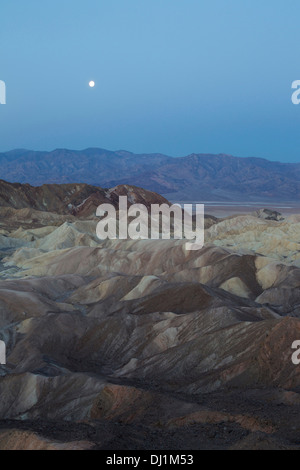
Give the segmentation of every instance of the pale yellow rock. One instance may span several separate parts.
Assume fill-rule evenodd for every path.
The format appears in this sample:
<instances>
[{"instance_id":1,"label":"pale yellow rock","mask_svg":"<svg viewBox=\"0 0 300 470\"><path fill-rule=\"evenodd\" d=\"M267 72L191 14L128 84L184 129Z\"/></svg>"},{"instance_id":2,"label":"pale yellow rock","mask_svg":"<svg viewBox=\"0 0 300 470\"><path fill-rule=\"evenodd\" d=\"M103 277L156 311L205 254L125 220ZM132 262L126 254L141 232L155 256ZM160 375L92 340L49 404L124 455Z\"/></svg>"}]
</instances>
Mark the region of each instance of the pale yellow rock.
<instances>
[{"instance_id":1,"label":"pale yellow rock","mask_svg":"<svg viewBox=\"0 0 300 470\"><path fill-rule=\"evenodd\" d=\"M233 294L241 297L248 298L251 296L251 292L240 278L236 277L234 277L229 279L220 285L220 289L221 288Z\"/></svg>"}]
</instances>

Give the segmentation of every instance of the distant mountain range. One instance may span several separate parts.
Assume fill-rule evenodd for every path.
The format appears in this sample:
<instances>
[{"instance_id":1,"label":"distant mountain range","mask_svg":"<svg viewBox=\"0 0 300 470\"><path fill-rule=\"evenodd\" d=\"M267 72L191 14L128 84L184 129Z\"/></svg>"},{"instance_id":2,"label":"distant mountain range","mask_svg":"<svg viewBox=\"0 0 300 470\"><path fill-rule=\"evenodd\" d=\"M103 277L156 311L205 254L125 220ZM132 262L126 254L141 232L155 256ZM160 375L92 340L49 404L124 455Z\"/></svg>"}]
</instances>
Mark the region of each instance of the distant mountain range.
<instances>
[{"instance_id":1,"label":"distant mountain range","mask_svg":"<svg viewBox=\"0 0 300 470\"><path fill-rule=\"evenodd\" d=\"M274 162L259 158L241 158L228 155L192 154L185 157L172 157L159 154L135 154L125 151L112 151L96 148L91 148L81 151L59 149L49 152L42 151L16 150L0 154L0 178L11 182L28 183L34 186L50 183L81 183L108 188L122 184L135 185L162 194L172 201L277 201L296 201L300 199L300 163L286 163Z\"/></svg>"}]
</instances>

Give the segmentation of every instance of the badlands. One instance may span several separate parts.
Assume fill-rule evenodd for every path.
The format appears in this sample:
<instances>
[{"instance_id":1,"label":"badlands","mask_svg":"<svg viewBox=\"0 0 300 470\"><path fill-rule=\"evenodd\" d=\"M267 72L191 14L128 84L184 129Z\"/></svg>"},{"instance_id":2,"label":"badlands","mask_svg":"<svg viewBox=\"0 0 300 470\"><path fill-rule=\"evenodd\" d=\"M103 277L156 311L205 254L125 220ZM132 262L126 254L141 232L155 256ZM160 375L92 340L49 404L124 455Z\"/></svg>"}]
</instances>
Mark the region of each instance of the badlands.
<instances>
[{"instance_id":1,"label":"badlands","mask_svg":"<svg viewBox=\"0 0 300 470\"><path fill-rule=\"evenodd\" d=\"M300 338L300 215L282 216L274 211L262 210L249 214L219 218L205 215L205 246L200 250L186 251L184 240L99 240L96 235L96 207L103 202L110 202L117 208L118 195L127 195L130 203L139 202L147 205L166 202L160 195L131 186L120 186L107 190L85 185L45 185L39 188L1 182L0 187L0 337L7 347L6 364L0 367L0 450L19 449L191 450L202 449L300 449L300 366L292 362L292 344Z\"/></svg>"}]
</instances>

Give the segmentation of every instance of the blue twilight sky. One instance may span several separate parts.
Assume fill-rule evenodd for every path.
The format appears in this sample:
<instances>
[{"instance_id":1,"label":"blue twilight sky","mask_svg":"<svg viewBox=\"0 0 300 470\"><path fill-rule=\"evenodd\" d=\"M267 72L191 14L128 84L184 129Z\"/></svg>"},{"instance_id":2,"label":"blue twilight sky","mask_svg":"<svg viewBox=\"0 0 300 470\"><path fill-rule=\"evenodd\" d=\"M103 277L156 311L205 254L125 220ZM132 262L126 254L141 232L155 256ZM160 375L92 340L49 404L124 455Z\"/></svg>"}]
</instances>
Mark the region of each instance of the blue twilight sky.
<instances>
[{"instance_id":1,"label":"blue twilight sky","mask_svg":"<svg viewBox=\"0 0 300 470\"><path fill-rule=\"evenodd\" d=\"M240 156L254 156L283 161L300 161L300 107L291 103L291 85L294 80L300 80L300 60L298 52L300 41L300 0L8 0L2 0L0 7L0 79L7 83L7 105L0 105L0 151L21 148L48 150L62 147L74 149L100 147L112 150L123 149L139 153L158 152L181 157L190 153L224 153ZM95 88L88 88L89 79L96 82Z\"/></svg>"}]
</instances>

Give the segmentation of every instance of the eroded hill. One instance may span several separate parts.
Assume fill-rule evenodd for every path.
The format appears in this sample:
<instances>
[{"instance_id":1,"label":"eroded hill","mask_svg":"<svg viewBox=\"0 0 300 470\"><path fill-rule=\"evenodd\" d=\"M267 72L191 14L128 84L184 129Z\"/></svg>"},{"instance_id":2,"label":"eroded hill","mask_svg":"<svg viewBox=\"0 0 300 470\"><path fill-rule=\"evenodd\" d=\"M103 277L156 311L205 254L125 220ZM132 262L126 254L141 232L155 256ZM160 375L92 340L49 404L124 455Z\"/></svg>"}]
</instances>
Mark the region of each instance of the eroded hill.
<instances>
[{"instance_id":1,"label":"eroded hill","mask_svg":"<svg viewBox=\"0 0 300 470\"><path fill-rule=\"evenodd\" d=\"M259 214L210 220L205 232L206 245L199 251L185 251L185 240L98 240L95 233L97 219L91 216L87 218L27 208L2 207L0 305L0 338L7 344L7 364L0 367L0 449L18 448L179 449L277 448L284 449L298 448L300 436L299 421L300 399L300 367L292 363L292 343L300 338L300 247L300 217L296 216L275 220L261 218Z\"/></svg>"}]
</instances>

